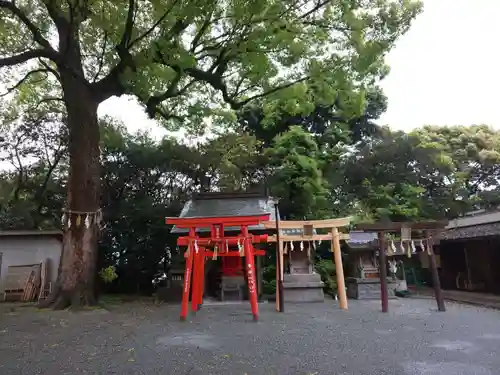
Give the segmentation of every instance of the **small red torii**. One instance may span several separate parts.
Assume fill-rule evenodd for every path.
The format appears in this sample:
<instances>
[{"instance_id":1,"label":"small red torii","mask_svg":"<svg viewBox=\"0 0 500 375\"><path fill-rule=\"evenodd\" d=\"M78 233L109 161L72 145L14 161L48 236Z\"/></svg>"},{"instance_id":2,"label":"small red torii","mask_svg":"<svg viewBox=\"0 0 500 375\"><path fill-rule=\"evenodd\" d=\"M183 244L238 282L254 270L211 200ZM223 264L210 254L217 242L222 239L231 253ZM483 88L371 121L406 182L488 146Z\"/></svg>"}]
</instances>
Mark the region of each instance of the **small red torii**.
<instances>
[{"instance_id":1,"label":"small red torii","mask_svg":"<svg viewBox=\"0 0 500 375\"><path fill-rule=\"evenodd\" d=\"M180 319L186 320L188 312L189 294L191 290L191 311L198 311L203 300L204 280L204 269L206 257L229 256L245 256L245 268L249 293L249 298L254 321L258 321L258 307L254 255L265 255L265 251L255 249L253 245L257 243L267 243L268 235L253 235L249 233L248 228L269 220L270 214L263 215L216 217L166 218L166 224L173 225L179 228L189 229L189 234L178 238L177 245L188 247L184 254L186 262ZM197 228L210 228L210 237L204 237L200 238L196 232ZM240 233L232 236L225 236L225 228L240 227Z\"/></svg>"}]
</instances>

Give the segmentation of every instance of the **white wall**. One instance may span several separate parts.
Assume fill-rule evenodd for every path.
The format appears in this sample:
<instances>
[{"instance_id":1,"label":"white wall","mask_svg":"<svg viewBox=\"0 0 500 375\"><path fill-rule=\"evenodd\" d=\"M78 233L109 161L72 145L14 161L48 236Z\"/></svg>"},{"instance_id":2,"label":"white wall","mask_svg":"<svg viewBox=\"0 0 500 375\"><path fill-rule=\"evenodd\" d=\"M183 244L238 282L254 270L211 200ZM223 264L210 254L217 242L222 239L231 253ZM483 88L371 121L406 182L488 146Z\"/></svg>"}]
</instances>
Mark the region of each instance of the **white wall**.
<instances>
[{"instance_id":1,"label":"white wall","mask_svg":"<svg viewBox=\"0 0 500 375\"><path fill-rule=\"evenodd\" d=\"M6 276L8 266L34 264L40 263L48 258L50 259L49 272L49 277L50 281L55 282L56 280L62 248L62 242L55 238L46 236L39 236L27 237L18 236L14 237L0 237L0 253L2 253L0 271L0 292L3 292L4 288L3 284Z\"/></svg>"}]
</instances>

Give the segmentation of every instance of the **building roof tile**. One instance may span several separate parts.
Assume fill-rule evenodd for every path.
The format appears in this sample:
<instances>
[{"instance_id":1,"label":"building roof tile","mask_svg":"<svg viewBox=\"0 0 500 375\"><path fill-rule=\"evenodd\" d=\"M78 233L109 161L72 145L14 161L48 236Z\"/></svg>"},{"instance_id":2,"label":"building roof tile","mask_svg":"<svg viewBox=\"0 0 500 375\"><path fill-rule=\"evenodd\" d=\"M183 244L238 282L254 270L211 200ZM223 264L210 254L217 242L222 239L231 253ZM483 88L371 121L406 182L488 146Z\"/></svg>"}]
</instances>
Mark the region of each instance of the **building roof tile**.
<instances>
[{"instance_id":1,"label":"building roof tile","mask_svg":"<svg viewBox=\"0 0 500 375\"><path fill-rule=\"evenodd\" d=\"M179 216L180 218L195 217L217 217L244 216L270 214L270 220L275 220L274 199L260 194L246 193L231 194L213 193L211 194L201 194L186 202ZM186 233L188 229L178 228L174 226L171 233ZM248 227L250 231L265 230L262 225ZM199 228L198 232L207 232L210 228ZM229 227L225 230L239 230L239 227Z\"/></svg>"}]
</instances>

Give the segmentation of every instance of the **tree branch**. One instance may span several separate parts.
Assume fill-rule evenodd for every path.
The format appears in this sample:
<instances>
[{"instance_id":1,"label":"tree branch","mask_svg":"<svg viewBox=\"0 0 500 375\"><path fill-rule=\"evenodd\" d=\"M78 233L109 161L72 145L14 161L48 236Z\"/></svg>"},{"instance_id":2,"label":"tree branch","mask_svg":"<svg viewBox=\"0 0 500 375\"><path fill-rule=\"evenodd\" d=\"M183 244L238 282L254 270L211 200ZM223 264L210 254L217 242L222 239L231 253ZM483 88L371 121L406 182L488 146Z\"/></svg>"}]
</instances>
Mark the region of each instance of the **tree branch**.
<instances>
[{"instance_id":1,"label":"tree branch","mask_svg":"<svg viewBox=\"0 0 500 375\"><path fill-rule=\"evenodd\" d=\"M9 11L21 21L28 29L31 33L35 42L36 42L41 46L47 51L53 54L57 53L53 49L48 40L44 38L42 34L40 29L34 25L28 17L20 8L16 6L14 1L0 0L0 7Z\"/></svg>"},{"instance_id":2,"label":"tree branch","mask_svg":"<svg viewBox=\"0 0 500 375\"><path fill-rule=\"evenodd\" d=\"M26 133L24 130L23 134L17 137L16 144L14 145L15 157L19 166L17 167L14 161L14 155L10 155L12 165L18 170L18 183L14 191L13 198L13 202L18 202L20 193L25 177L25 171L19 153L19 147L22 141L23 137Z\"/></svg>"},{"instance_id":3,"label":"tree branch","mask_svg":"<svg viewBox=\"0 0 500 375\"><path fill-rule=\"evenodd\" d=\"M109 71L107 75L100 80L92 84L93 91L95 92L97 101L101 102L114 95L118 96L124 93L125 89L120 82L120 76L126 69L130 67L135 70L135 66L133 58L128 48L134 25L136 4L135 0L129 0L126 23L120 41L120 43L115 46L115 50L117 51L120 61Z\"/></svg>"},{"instance_id":4,"label":"tree branch","mask_svg":"<svg viewBox=\"0 0 500 375\"><path fill-rule=\"evenodd\" d=\"M317 3L316 6L311 9L298 17L298 19L303 19L314 13L332 1L333 0L325 0Z\"/></svg>"},{"instance_id":5,"label":"tree branch","mask_svg":"<svg viewBox=\"0 0 500 375\"><path fill-rule=\"evenodd\" d=\"M34 108L34 110L37 110L40 105L47 102L54 101L59 101L63 103L65 103L63 98L55 97L47 97L43 98L38 102Z\"/></svg>"},{"instance_id":6,"label":"tree branch","mask_svg":"<svg viewBox=\"0 0 500 375\"><path fill-rule=\"evenodd\" d=\"M176 115L172 113L167 112L162 108L157 107L156 106L154 114L155 113L161 116L164 120L175 120L180 123L183 123L185 119L181 116Z\"/></svg>"},{"instance_id":7,"label":"tree branch","mask_svg":"<svg viewBox=\"0 0 500 375\"><path fill-rule=\"evenodd\" d=\"M104 63L104 57L106 49L108 37L108 35L107 31L104 31L104 36L103 40L102 49L101 53L99 57L99 61L98 68L95 74L92 82L95 82L99 76L102 70Z\"/></svg>"},{"instance_id":8,"label":"tree branch","mask_svg":"<svg viewBox=\"0 0 500 375\"><path fill-rule=\"evenodd\" d=\"M0 67L12 66L24 63L32 59L37 58L48 58L53 60L54 56L46 50L42 49L36 49L34 50L30 50L8 57L4 58L0 58Z\"/></svg>"},{"instance_id":9,"label":"tree branch","mask_svg":"<svg viewBox=\"0 0 500 375\"><path fill-rule=\"evenodd\" d=\"M135 0L129 0L128 3L129 3L126 22L123 34L122 35L120 43L116 47L119 54L124 50L127 50L132 34L135 18L135 11L136 5Z\"/></svg>"},{"instance_id":10,"label":"tree branch","mask_svg":"<svg viewBox=\"0 0 500 375\"><path fill-rule=\"evenodd\" d=\"M238 102L238 109L242 107L252 101L256 99L262 98L269 95L290 87L298 83L304 82L311 78L308 76L306 76L301 78L283 85L274 87L274 88L259 94L257 94L247 99L240 102Z\"/></svg>"},{"instance_id":11,"label":"tree branch","mask_svg":"<svg viewBox=\"0 0 500 375\"><path fill-rule=\"evenodd\" d=\"M170 8L167 10L165 12L148 30L134 40L129 43L128 48L132 48L135 44L139 42L153 32L160 24L164 20L165 20L177 4L180 0L175 0Z\"/></svg>"},{"instance_id":12,"label":"tree branch","mask_svg":"<svg viewBox=\"0 0 500 375\"><path fill-rule=\"evenodd\" d=\"M63 147L62 150L60 144L55 155L53 163L48 162L49 167L42 184L35 194L35 201L39 203L36 211L38 215L40 215L43 207L43 203L42 199L46 192L52 174L62 158L64 156L65 150Z\"/></svg>"},{"instance_id":13,"label":"tree branch","mask_svg":"<svg viewBox=\"0 0 500 375\"><path fill-rule=\"evenodd\" d=\"M208 15L207 16L204 22L194 37L191 43L191 52L194 53L199 42L203 35L204 35L210 24L211 23L212 13Z\"/></svg>"},{"instance_id":14,"label":"tree branch","mask_svg":"<svg viewBox=\"0 0 500 375\"><path fill-rule=\"evenodd\" d=\"M38 73L47 72L47 69L37 69L29 72L25 74L26 75L13 86L8 88L7 89L5 93L0 94L0 97L4 97L6 96L18 88L25 82L28 80L31 75Z\"/></svg>"},{"instance_id":15,"label":"tree branch","mask_svg":"<svg viewBox=\"0 0 500 375\"><path fill-rule=\"evenodd\" d=\"M53 74L56 78L59 82L60 80L60 76L59 72L58 72L48 64L44 61L41 59L39 59L40 64L49 72Z\"/></svg>"}]
</instances>

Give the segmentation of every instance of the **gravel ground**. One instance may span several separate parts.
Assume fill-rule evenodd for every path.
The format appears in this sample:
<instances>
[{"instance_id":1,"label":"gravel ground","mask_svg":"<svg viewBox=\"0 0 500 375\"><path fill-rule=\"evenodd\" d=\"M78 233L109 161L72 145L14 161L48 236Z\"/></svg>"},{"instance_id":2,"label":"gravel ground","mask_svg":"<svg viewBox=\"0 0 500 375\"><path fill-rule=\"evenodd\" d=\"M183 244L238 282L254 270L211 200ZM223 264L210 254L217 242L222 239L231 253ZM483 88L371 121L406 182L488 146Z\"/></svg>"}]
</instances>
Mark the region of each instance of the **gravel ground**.
<instances>
[{"instance_id":1,"label":"gravel ground","mask_svg":"<svg viewBox=\"0 0 500 375\"><path fill-rule=\"evenodd\" d=\"M322 304L287 305L285 314L275 313L273 304L260 305L260 322L252 323L249 305L206 306L186 323L178 320L179 306L158 306L143 304L124 304L108 310L96 310L77 313L66 312L39 311L29 308L20 308L13 312L0 304L0 374L45 374L49 375L70 374L205 374L251 375L264 374L303 375L341 374L366 375L392 374L411 375L500 375L500 312L476 307L447 303L447 313L438 313L433 300L406 299L390 301L390 314L381 314L379 301L350 301L349 311L341 311L333 301Z\"/></svg>"}]
</instances>

